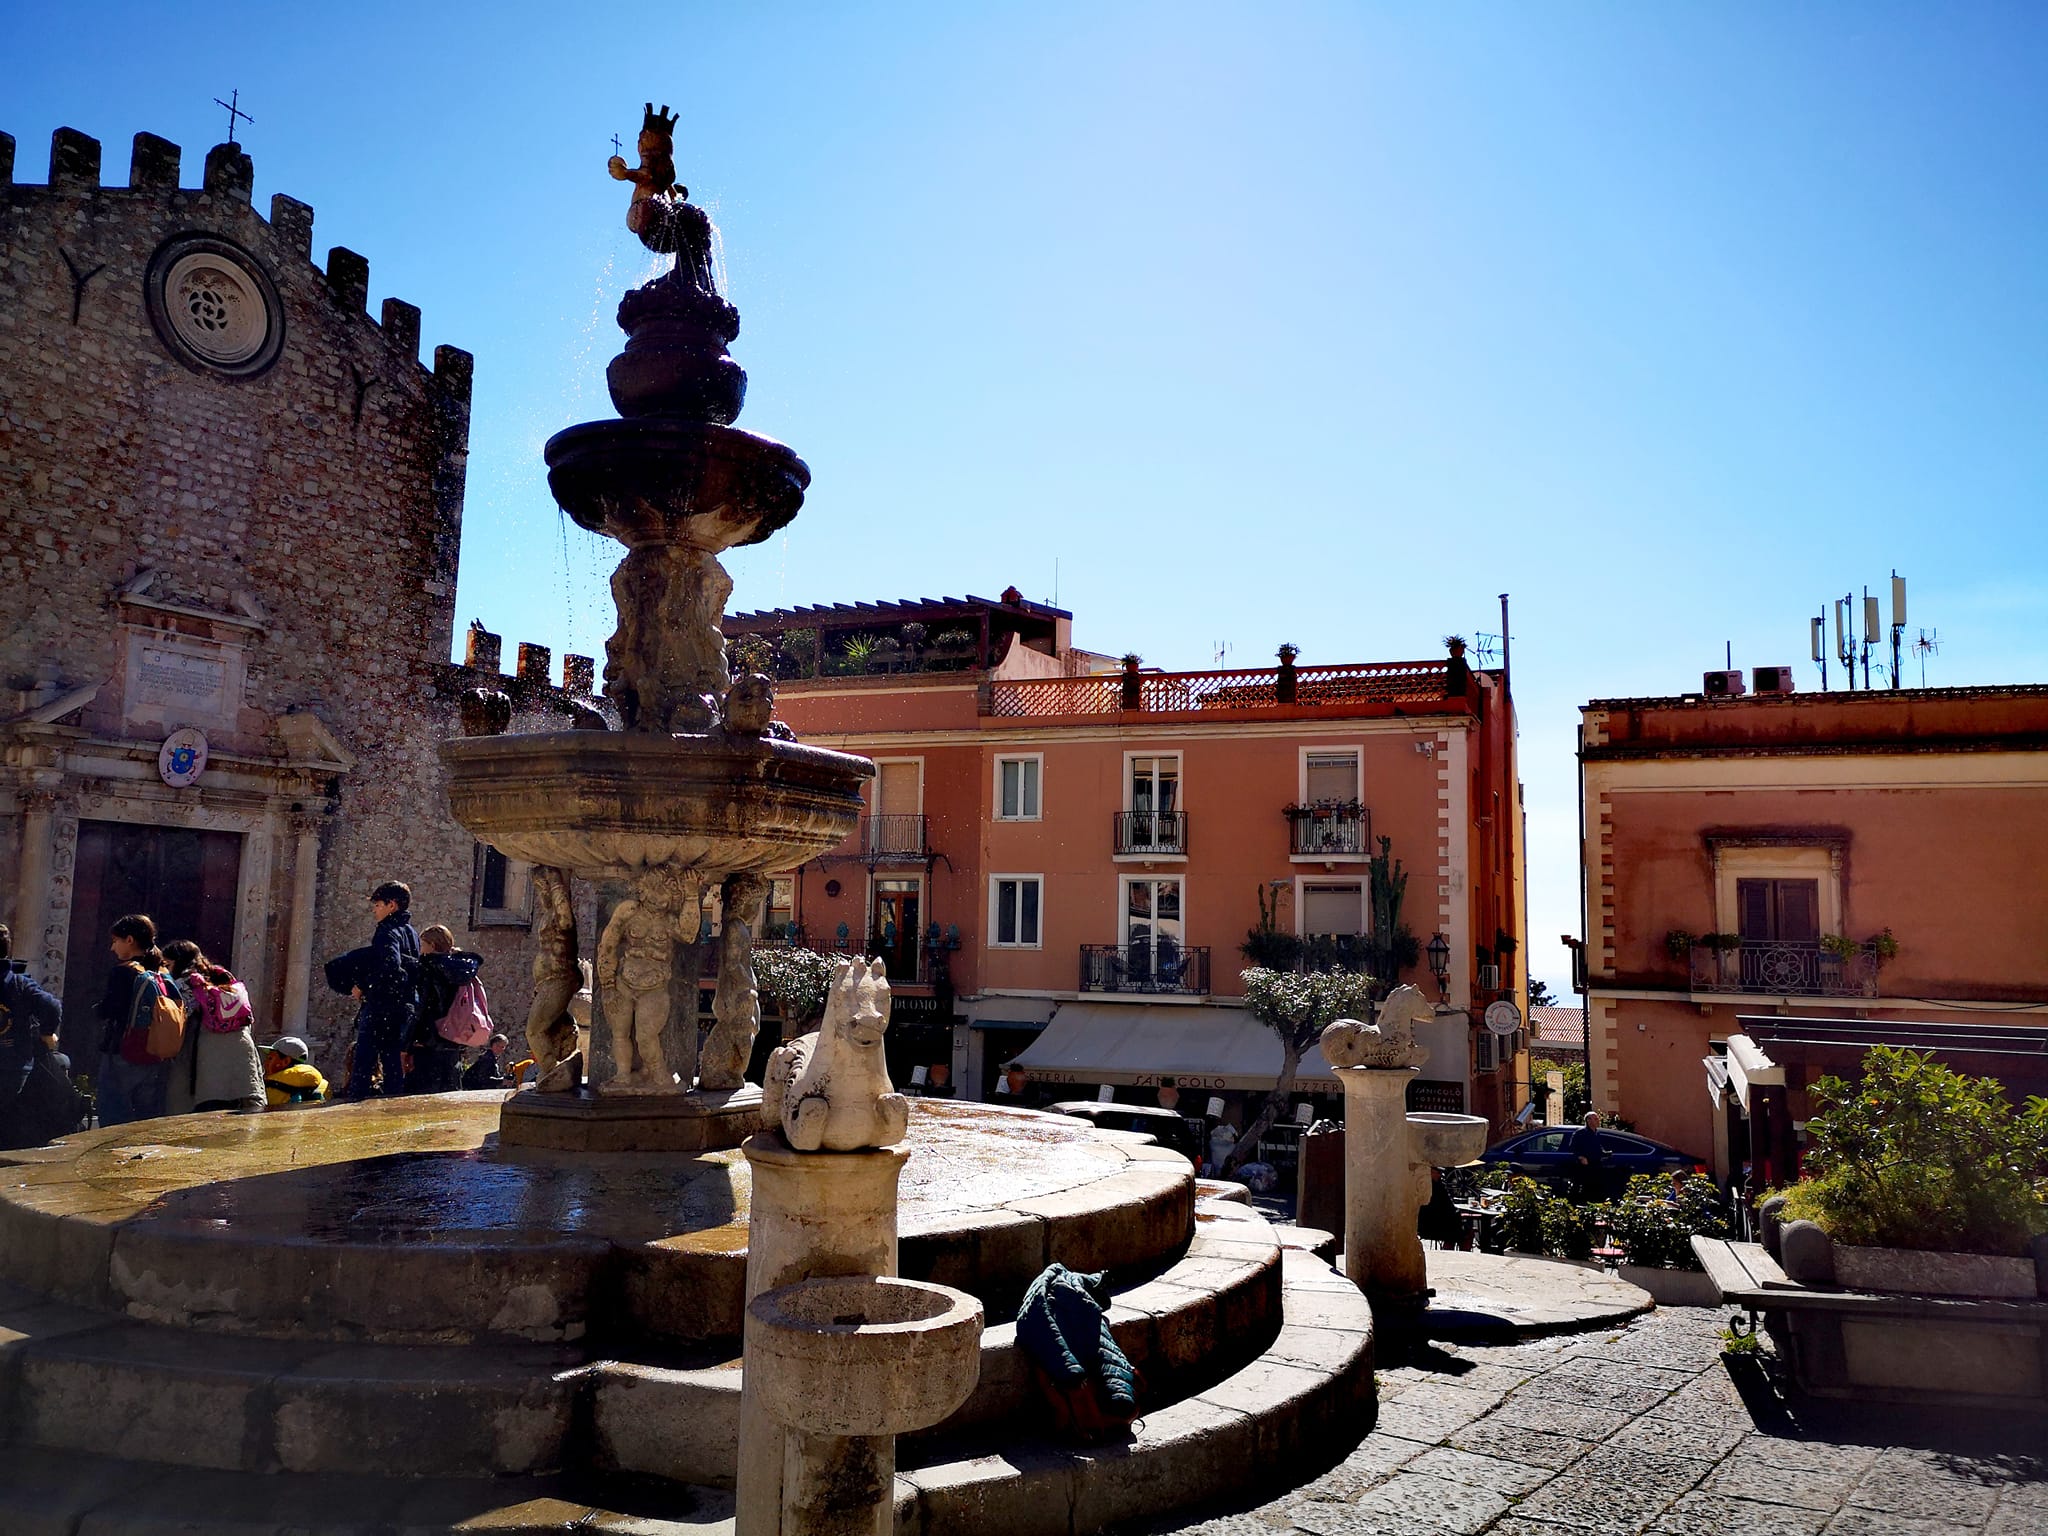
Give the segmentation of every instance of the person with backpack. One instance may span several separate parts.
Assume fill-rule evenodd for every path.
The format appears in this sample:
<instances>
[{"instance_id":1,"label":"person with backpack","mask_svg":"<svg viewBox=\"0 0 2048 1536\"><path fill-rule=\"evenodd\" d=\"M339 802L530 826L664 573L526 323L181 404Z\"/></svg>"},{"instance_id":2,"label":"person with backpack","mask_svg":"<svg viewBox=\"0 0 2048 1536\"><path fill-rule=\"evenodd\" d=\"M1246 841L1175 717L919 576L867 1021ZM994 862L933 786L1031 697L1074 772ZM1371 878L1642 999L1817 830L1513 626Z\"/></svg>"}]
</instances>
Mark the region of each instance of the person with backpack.
<instances>
[{"instance_id":1,"label":"person with backpack","mask_svg":"<svg viewBox=\"0 0 2048 1536\"><path fill-rule=\"evenodd\" d=\"M210 961L195 942L180 939L163 947L169 971L186 999L188 1024L182 1049L171 1070L167 1100L169 1113L263 1108L265 1101L264 1074L252 1033L253 1012L245 985L225 968Z\"/></svg>"},{"instance_id":2,"label":"person with backpack","mask_svg":"<svg viewBox=\"0 0 2048 1536\"><path fill-rule=\"evenodd\" d=\"M109 947L115 961L96 1011L103 1024L96 1084L100 1125L113 1126L162 1116L165 1112L171 1063L182 1047L185 1021L183 998L165 971L153 920L144 914L129 914L112 924Z\"/></svg>"},{"instance_id":3,"label":"person with backpack","mask_svg":"<svg viewBox=\"0 0 2048 1536\"><path fill-rule=\"evenodd\" d=\"M41 1145L53 1137L74 1130L83 1116L84 1100L69 1084L68 1063L57 1048L62 1018L61 1002L30 979L25 964L11 958L11 931L0 923L0 1149L15 1150Z\"/></svg>"},{"instance_id":4,"label":"person with backpack","mask_svg":"<svg viewBox=\"0 0 2048 1536\"><path fill-rule=\"evenodd\" d=\"M329 1098L329 1086L326 1079L310 1062L308 1048L302 1037L284 1036L264 1048L263 1066L267 1107L274 1110L321 1104Z\"/></svg>"},{"instance_id":5,"label":"person with backpack","mask_svg":"<svg viewBox=\"0 0 2048 1536\"><path fill-rule=\"evenodd\" d=\"M404 1092L402 1054L416 1009L420 940L409 918L410 890L402 881L386 881L374 888L369 899L376 926L352 993L360 1002L348 1082L342 1097L348 1102L360 1102L370 1095L373 1081L381 1066L383 1095L394 1098Z\"/></svg>"},{"instance_id":6,"label":"person with backpack","mask_svg":"<svg viewBox=\"0 0 2048 1536\"><path fill-rule=\"evenodd\" d=\"M453 1091L459 1087L463 1049L489 1040L491 1029L487 998L478 975L482 962L481 955L455 949L452 929L437 923L422 930L417 1012L409 1047L411 1070L407 1080L408 1093L435 1093Z\"/></svg>"}]
</instances>

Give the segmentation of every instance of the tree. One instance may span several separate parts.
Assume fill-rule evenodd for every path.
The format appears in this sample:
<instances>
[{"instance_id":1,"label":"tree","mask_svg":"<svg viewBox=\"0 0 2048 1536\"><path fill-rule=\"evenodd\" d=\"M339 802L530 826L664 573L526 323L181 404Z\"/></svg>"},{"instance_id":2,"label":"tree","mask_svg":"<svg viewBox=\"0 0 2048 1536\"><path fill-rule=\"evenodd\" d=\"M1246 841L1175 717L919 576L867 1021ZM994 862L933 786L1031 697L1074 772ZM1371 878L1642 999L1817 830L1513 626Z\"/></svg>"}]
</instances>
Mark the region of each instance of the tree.
<instances>
[{"instance_id":1,"label":"tree","mask_svg":"<svg viewBox=\"0 0 2048 1536\"><path fill-rule=\"evenodd\" d=\"M1529 983L1528 992L1528 1008L1557 1006L1557 1000L1548 987L1546 982L1532 978Z\"/></svg>"},{"instance_id":2,"label":"tree","mask_svg":"<svg viewBox=\"0 0 2048 1536\"><path fill-rule=\"evenodd\" d=\"M1340 971L1287 972L1254 967L1242 971L1247 1011L1279 1037L1284 1052L1281 1072L1257 1115L1241 1135L1225 1168L1234 1169L1249 1158L1260 1137L1276 1118L1288 1093L1292 1092L1300 1060L1317 1041L1324 1027L1342 1017L1366 1018L1374 994L1374 978L1361 973Z\"/></svg>"},{"instance_id":3,"label":"tree","mask_svg":"<svg viewBox=\"0 0 2048 1536\"><path fill-rule=\"evenodd\" d=\"M772 1000L783 1018L785 1040L810 1031L822 1016L833 977L843 958L800 947L764 946L752 949L751 958L759 991Z\"/></svg>"}]
</instances>

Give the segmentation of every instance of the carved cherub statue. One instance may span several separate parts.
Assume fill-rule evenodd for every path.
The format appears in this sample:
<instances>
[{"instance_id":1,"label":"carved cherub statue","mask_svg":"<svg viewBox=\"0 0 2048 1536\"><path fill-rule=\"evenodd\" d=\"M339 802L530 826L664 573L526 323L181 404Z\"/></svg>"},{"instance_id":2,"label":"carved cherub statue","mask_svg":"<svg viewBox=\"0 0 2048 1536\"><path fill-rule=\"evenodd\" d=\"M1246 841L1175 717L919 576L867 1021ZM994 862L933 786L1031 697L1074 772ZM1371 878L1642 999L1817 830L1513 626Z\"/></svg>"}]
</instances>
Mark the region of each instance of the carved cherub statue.
<instances>
[{"instance_id":1,"label":"carved cherub statue","mask_svg":"<svg viewBox=\"0 0 2048 1536\"><path fill-rule=\"evenodd\" d=\"M640 166L630 169L622 157L615 155L609 158L608 173L616 180L631 182L635 187L627 218L629 231L644 237L652 231L669 200L687 200L688 188L677 186L673 154L673 130L677 119L664 104L658 113L649 101L637 142Z\"/></svg>"},{"instance_id":2,"label":"carved cherub statue","mask_svg":"<svg viewBox=\"0 0 2048 1536\"><path fill-rule=\"evenodd\" d=\"M535 1061L535 1086L540 1092L574 1091L581 1075L576 1026L568 1008L584 978L568 877L560 869L542 865L533 868L535 958L532 969L534 991L526 1022L526 1037Z\"/></svg>"},{"instance_id":3,"label":"carved cherub statue","mask_svg":"<svg viewBox=\"0 0 2048 1536\"><path fill-rule=\"evenodd\" d=\"M1413 1025L1433 1019L1434 1011L1417 987L1405 984L1395 988L1380 1005L1374 1023L1341 1018L1326 1027L1319 1040L1325 1058L1332 1067L1402 1068L1423 1066L1430 1054L1415 1038Z\"/></svg>"},{"instance_id":4,"label":"carved cherub statue","mask_svg":"<svg viewBox=\"0 0 2048 1536\"><path fill-rule=\"evenodd\" d=\"M889 1022L890 992L883 960L846 960L834 978L819 1030L779 1047L769 1060L764 1087L763 1122L771 1128L779 1125L794 1150L847 1152L890 1146L904 1140L909 1114L908 1099L893 1090L884 1060L883 1039Z\"/></svg>"},{"instance_id":5,"label":"carved cherub statue","mask_svg":"<svg viewBox=\"0 0 2048 1536\"><path fill-rule=\"evenodd\" d=\"M745 673L733 680L725 696L723 708L723 722L728 733L759 736L767 732L772 721L775 701L773 679L764 673Z\"/></svg>"},{"instance_id":6,"label":"carved cherub statue","mask_svg":"<svg viewBox=\"0 0 2048 1536\"><path fill-rule=\"evenodd\" d=\"M672 1064L665 1059L661 1044L671 1009L671 980L675 971L677 946L694 941L700 922L701 878L664 866L641 875L633 897L619 903L601 939L597 959L597 974L612 1042L616 1087L658 1091L673 1091Z\"/></svg>"}]
</instances>

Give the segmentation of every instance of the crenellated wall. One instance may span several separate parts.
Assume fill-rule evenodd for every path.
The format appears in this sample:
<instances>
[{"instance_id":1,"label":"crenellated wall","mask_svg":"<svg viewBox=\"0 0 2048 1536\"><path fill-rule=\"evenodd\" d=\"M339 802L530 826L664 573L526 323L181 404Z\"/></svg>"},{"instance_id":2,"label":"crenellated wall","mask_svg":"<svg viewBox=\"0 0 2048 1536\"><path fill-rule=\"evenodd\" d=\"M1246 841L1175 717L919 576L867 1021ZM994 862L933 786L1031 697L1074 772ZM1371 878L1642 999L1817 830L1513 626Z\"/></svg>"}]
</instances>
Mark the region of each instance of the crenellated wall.
<instances>
[{"instance_id":1,"label":"crenellated wall","mask_svg":"<svg viewBox=\"0 0 2048 1536\"><path fill-rule=\"evenodd\" d=\"M487 979L514 1024L526 998L527 930L514 923L471 928L475 842L447 814L436 742L459 731L456 698L475 678L451 663L473 365L470 354L445 344L422 366L420 310L390 298L372 318L368 259L341 245L313 262L313 207L279 193L265 216L252 207L253 163L232 143L208 151L197 187L185 184L180 147L150 133L135 136L126 186L105 184L99 141L63 128L52 135L47 183L17 184L14 140L0 134L0 589L0 905L18 949L83 1015L99 985L104 938L71 932L71 914L85 911L91 821L234 832L243 840L232 961L256 986L261 1027L306 1028L334 1073L353 1005L325 991L316 962L368 937L368 889L386 877L410 882L419 923L445 922L488 957ZM212 756L197 784L176 789L157 780L157 748L181 723L205 730ZM529 688L521 706L566 723L559 693Z\"/></svg>"}]
</instances>

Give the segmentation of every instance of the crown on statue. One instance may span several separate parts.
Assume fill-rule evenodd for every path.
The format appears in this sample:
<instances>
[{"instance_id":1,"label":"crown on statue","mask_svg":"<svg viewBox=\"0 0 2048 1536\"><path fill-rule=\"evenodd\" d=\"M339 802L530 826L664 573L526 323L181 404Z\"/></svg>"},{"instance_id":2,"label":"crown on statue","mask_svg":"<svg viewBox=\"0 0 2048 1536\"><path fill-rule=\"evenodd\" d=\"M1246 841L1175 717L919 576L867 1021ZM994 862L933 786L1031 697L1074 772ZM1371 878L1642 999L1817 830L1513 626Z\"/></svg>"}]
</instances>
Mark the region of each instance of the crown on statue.
<instances>
[{"instance_id":1,"label":"crown on statue","mask_svg":"<svg viewBox=\"0 0 2048 1536\"><path fill-rule=\"evenodd\" d=\"M665 103L658 112L653 103L648 101L645 105L645 113L642 131L658 133L663 137L672 139L674 126L678 120L678 116L671 114Z\"/></svg>"}]
</instances>

